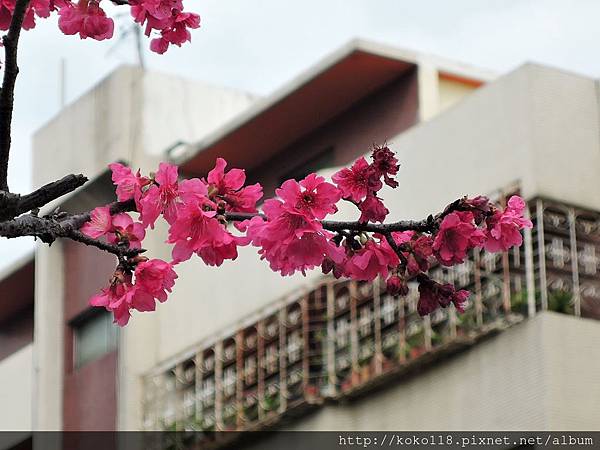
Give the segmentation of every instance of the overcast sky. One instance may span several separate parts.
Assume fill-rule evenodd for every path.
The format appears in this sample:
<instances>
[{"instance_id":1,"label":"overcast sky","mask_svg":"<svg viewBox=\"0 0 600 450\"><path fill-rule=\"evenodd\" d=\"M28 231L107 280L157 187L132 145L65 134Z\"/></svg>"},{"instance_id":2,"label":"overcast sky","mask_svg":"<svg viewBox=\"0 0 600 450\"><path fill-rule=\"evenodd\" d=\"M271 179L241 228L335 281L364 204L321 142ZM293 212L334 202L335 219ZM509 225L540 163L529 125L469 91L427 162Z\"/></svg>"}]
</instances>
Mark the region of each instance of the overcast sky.
<instances>
[{"instance_id":1,"label":"overcast sky","mask_svg":"<svg viewBox=\"0 0 600 450\"><path fill-rule=\"evenodd\" d=\"M202 27L194 32L192 42L180 49L172 48L164 55L145 53L147 68L237 88L262 95L269 93L323 56L357 36L408 49L437 55L502 73L527 61L535 61L596 77L600 76L600 0L304 0L300 2L287 0L183 0L187 8L202 15ZM60 60L66 61L66 99L71 102L121 64L135 62L134 43L132 37L119 40L119 32L111 41L99 42L61 35L54 19L40 21L34 30L23 33L20 57L21 74L17 84L14 132L14 144L11 160L10 186L15 192L27 192L30 188L30 135L60 110L59 82ZM0 268L6 267L17 257L32 247L22 240L2 241L0 245ZM113 15L127 13L126 8L110 8ZM128 26L132 22L124 16L116 22ZM150 41L143 39L146 49Z\"/></svg>"}]
</instances>

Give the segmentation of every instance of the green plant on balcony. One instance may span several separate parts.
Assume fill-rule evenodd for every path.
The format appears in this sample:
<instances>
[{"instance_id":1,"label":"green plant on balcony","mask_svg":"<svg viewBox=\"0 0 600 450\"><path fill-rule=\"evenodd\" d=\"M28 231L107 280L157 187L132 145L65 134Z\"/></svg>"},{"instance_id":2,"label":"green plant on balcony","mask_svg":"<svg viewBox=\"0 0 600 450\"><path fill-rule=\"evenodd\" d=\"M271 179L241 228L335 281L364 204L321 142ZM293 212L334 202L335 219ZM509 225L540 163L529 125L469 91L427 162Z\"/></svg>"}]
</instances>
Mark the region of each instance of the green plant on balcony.
<instances>
[{"instance_id":1,"label":"green plant on balcony","mask_svg":"<svg viewBox=\"0 0 600 450\"><path fill-rule=\"evenodd\" d=\"M271 394L265 394L265 395L262 402L262 409L267 412L276 410L279 406L279 397L278 393L275 393Z\"/></svg>"},{"instance_id":2,"label":"green plant on balcony","mask_svg":"<svg viewBox=\"0 0 600 450\"><path fill-rule=\"evenodd\" d=\"M437 332L433 330L432 329L431 336L431 342L432 346L442 345L444 341L444 337L442 332Z\"/></svg>"},{"instance_id":3,"label":"green plant on balcony","mask_svg":"<svg viewBox=\"0 0 600 450\"><path fill-rule=\"evenodd\" d=\"M548 293L548 308L549 310L564 314L574 314L573 293L563 290L556 290Z\"/></svg>"}]
</instances>

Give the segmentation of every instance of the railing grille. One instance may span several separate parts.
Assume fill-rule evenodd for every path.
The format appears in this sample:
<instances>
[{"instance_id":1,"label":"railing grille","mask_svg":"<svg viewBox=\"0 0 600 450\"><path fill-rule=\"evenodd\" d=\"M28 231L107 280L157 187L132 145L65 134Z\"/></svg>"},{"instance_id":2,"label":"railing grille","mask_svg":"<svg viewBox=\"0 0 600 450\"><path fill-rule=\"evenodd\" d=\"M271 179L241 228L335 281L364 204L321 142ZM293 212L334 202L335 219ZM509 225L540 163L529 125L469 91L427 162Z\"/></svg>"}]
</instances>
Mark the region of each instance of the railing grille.
<instances>
[{"instance_id":1,"label":"railing grille","mask_svg":"<svg viewBox=\"0 0 600 450\"><path fill-rule=\"evenodd\" d=\"M379 281L372 283L324 279L318 287L235 332L229 337L204 348L198 348L195 354L145 378L144 403L144 428L152 430L191 430L208 432L218 430L252 430L274 425L282 416L323 403L324 399L356 395L424 361L471 344L479 337L537 311L548 309L568 314L600 319L600 213L542 199L529 201L529 211L534 227L521 248L502 254L492 254L475 251L464 265L450 268L438 266L429 271L433 279L449 282L472 291L470 305L464 314L457 314L453 308L441 309L422 320L417 313L418 292L415 284L411 282L408 296L399 298L388 295Z\"/></svg>"}]
</instances>

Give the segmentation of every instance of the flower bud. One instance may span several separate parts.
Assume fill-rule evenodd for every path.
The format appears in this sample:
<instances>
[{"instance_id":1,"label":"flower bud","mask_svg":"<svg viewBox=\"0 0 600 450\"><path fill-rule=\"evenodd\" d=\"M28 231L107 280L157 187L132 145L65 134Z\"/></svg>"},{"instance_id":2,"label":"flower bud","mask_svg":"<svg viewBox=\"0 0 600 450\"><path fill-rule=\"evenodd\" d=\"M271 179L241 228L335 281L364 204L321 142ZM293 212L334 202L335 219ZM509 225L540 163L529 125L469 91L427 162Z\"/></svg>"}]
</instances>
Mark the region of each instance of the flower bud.
<instances>
[{"instance_id":1,"label":"flower bud","mask_svg":"<svg viewBox=\"0 0 600 450\"><path fill-rule=\"evenodd\" d=\"M329 258L325 257L323 261L321 266L322 270L323 273L326 274L330 273L334 268L335 266L334 262Z\"/></svg>"},{"instance_id":2,"label":"flower bud","mask_svg":"<svg viewBox=\"0 0 600 450\"><path fill-rule=\"evenodd\" d=\"M399 295L404 296L408 294L408 286L404 280L400 276L396 275L392 275L387 279L386 286L387 291L389 295L395 296Z\"/></svg>"}]
</instances>

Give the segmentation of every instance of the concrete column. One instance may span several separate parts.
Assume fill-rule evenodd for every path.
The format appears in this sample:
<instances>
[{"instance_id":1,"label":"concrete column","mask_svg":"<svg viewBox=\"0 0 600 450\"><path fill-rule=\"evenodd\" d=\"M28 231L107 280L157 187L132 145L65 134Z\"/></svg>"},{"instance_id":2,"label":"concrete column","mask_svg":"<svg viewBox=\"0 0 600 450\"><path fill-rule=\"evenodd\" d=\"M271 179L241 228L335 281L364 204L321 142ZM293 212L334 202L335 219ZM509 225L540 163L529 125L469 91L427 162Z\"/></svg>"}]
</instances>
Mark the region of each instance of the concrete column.
<instances>
[{"instance_id":1,"label":"concrete column","mask_svg":"<svg viewBox=\"0 0 600 450\"><path fill-rule=\"evenodd\" d=\"M64 338L63 328L64 318L64 271L63 250L61 242L56 242L50 247L43 244L38 247L36 252L35 273L34 349L34 369L33 414L32 423L34 431L45 430L62 430Z\"/></svg>"},{"instance_id":2,"label":"concrete column","mask_svg":"<svg viewBox=\"0 0 600 450\"><path fill-rule=\"evenodd\" d=\"M440 101L438 75L437 69L432 65L425 62L421 62L418 67L419 111L419 117L420 121L425 121L433 117L439 112L440 106Z\"/></svg>"}]
</instances>

